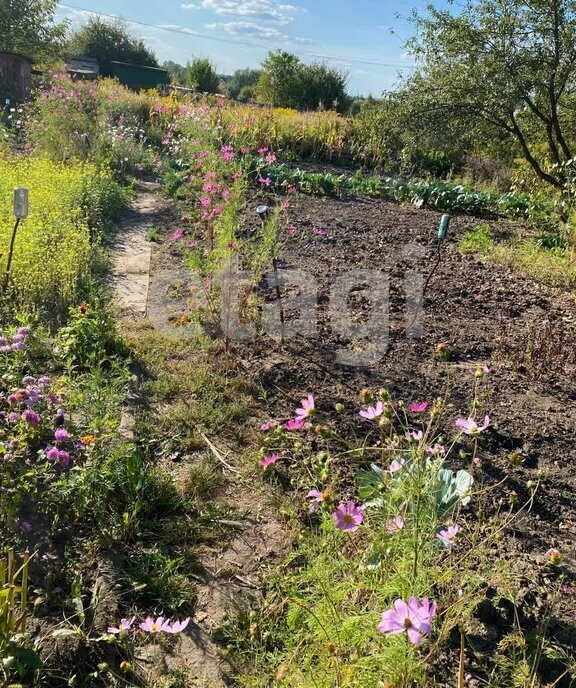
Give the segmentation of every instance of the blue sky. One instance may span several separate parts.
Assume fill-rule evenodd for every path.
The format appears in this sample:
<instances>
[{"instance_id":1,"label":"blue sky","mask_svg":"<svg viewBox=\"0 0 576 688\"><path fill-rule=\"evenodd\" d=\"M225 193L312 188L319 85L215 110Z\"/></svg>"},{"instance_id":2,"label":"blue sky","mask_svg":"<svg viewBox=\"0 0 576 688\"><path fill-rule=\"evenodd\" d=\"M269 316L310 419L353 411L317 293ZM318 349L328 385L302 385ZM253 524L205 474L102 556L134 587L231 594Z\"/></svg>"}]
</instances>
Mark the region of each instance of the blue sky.
<instances>
[{"instance_id":1,"label":"blue sky","mask_svg":"<svg viewBox=\"0 0 576 688\"><path fill-rule=\"evenodd\" d=\"M67 0L58 7L58 18L68 17L73 25L83 23L90 10L162 27L171 31L135 23L130 25L132 32L145 40L161 61L168 60L184 63L197 56L208 56L220 73L231 73L239 67L257 67L269 49L280 48L299 53L304 62L315 61L313 55L326 56L326 61L349 72L349 91L355 93L378 95L397 81L399 73L406 73L412 61L403 51L403 41L410 33L410 26L406 20L412 9L423 9L429 0L406 0L402 3L390 0L124 0L121 4L116 0Z\"/></svg>"}]
</instances>

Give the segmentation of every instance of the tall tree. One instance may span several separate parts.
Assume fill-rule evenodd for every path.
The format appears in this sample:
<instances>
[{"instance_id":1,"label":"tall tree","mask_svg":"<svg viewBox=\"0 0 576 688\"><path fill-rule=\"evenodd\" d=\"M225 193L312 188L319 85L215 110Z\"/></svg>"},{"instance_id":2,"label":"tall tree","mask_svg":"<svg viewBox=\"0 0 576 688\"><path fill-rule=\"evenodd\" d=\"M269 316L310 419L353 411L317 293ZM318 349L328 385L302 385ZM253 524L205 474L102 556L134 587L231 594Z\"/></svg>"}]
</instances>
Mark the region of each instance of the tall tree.
<instances>
[{"instance_id":1,"label":"tall tree","mask_svg":"<svg viewBox=\"0 0 576 688\"><path fill-rule=\"evenodd\" d=\"M573 141L568 131L573 109L570 105L576 92L576 0L470 0L456 17L448 11L429 8L428 15L414 17L418 33L410 45L420 64L420 70L412 79L412 90L420 89L424 113L443 113L446 118L464 118L473 123L480 120L491 125L514 140L536 175L542 180L558 188L563 188L565 165L572 161Z\"/></svg>"},{"instance_id":2,"label":"tall tree","mask_svg":"<svg viewBox=\"0 0 576 688\"><path fill-rule=\"evenodd\" d=\"M100 67L100 72L104 75L112 75L111 61L122 61L137 65L143 65L157 67L158 63L154 54L145 44L143 40L132 36L127 29L125 22L118 20L106 20L96 17L90 19L69 37L66 51L69 57L91 57L98 60Z\"/></svg>"},{"instance_id":3,"label":"tall tree","mask_svg":"<svg viewBox=\"0 0 576 688\"><path fill-rule=\"evenodd\" d=\"M57 56L63 42L66 30L66 23L56 23L53 18L57 5L57 0L0 0L0 51L13 52L23 54L37 61L49 59Z\"/></svg>"},{"instance_id":4,"label":"tall tree","mask_svg":"<svg viewBox=\"0 0 576 688\"><path fill-rule=\"evenodd\" d=\"M188 87L200 92L207 93L217 93L219 88L220 80L212 64L208 58L198 58L187 64L185 72L185 82Z\"/></svg>"}]
</instances>

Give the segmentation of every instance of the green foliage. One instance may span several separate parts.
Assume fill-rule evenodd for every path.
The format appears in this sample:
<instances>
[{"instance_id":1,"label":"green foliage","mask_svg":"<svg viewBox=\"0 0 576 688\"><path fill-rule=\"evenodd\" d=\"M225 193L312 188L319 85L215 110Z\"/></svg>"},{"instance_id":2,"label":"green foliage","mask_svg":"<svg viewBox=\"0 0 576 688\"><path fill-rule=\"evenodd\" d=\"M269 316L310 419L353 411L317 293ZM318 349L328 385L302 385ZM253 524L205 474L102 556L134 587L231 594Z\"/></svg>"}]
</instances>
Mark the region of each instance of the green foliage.
<instances>
[{"instance_id":1,"label":"green foliage","mask_svg":"<svg viewBox=\"0 0 576 688\"><path fill-rule=\"evenodd\" d=\"M102 365L107 363L108 359L116 355L126 354L126 347L122 339L118 334L112 315L107 307L97 301L93 304L70 308L68 321L66 325L59 330L57 346L60 354L70 365L83 368Z\"/></svg>"},{"instance_id":2,"label":"green foliage","mask_svg":"<svg viewBox=\"0 0 576 688\"><path fill-rule=\"evenodd\" d=\"M0 25L2 29L0 37L0 51L19 53L38 61L54 58L62 45L66 29L66 23L55 23L54 16L58 4L57 0L3 0L0 6ZM4 95L0 89L0 95L4 100Z\"/></svg>"},{"instance_id":3,"label":"green foliage","mask_svg":"<svg viewBox=\"0 0 576 688\"><path fill-rule=\"evenodd\" d=\"M576 6L572 0L556 0L527 3L520 1L479 0L467 4L459 13L430 7L427 15L415 18L417 34L409 45L421 64L420 69L404 86L419 107L421 127L426 128L437 123L434 113L448 121L448 127L454 122L473 131L477 124L491 126L493 136L512 141L539 179L558 188L563 188L566 177L562 166L572 159L569 106L573 84L573 65L576 58Z\"/></svg>"},{"instance_id":4,"label":"green foliage","mask_svg":"<svg viewBox=\"0 0 576 688\"><path fill-rule=\"evenodd\" d=\"M9 158L0 158L0 242L3 247L2 275L5 271L7 253L14 222L12 211L13 188L19 186L29 187L30 203L29 217L21 223L17 234L11 271L11 278L17 297L32 307L37 307L44 312L59 313L73 300L78 282L89 271L90 245L90 236L88 220L77 204L88 178L100 175L93 167L76 164L62 165L39 158Z\"/></svg>"},{"instance_id":5,"label":"green foliage","mask_svg":"<svg viewBox=\"0 0 576 688\"><path fill-rule=\"evenodd\" d=\"M200 92L213 94L218 92L220 80L212 64L208 58L197 58L187 64L184 77L186 86Z\"/></svg>"},{"instance_id":6,"label":"green foliage","mask_svg":"<svg viewBox=\"0 0 576 688\"><path fill-rule=\"evenodd\" d=\"M304 65L297 56L282 50L270 51L262 65L263 71L258 81L257 96L260 101L276 107L291 108L302 110L331 109L342 111L347 109L348 99L346 92L347 75L339 70L320 63Z\"/></svg>"},{"instance_id":7,"label":"green foliage","mask_svg":"<svg viewBox=\"0 0 576 688\"><path fill-rule=\"evenodd\" d=\"M228 96L233 99L237 99L246 102L249 88L251 93L254 93L254 88L257 84L261 74L261 70L245 68L247 69L240 69L235 71L231 78L227 83ZM244 97L241 96L244 91Z\"/></svg>"},{"instance_id":8,"label":"green foliage","mask_svg":"<svg viewBox=\"0 0 576 688\"><path fill-rule=\"evenodd\" d=\"M111 61L127 62L133 64L157 67L158 63L155 56L142 40L131 36L126 27L125 23L120 20L109 20L98 17L90 17L85 23L71 34L66 45L66 52L71 57L91 57L98 60L100 67L100 73L105 76L110 76L112 72Z\"/></svg>"}]
</instances>

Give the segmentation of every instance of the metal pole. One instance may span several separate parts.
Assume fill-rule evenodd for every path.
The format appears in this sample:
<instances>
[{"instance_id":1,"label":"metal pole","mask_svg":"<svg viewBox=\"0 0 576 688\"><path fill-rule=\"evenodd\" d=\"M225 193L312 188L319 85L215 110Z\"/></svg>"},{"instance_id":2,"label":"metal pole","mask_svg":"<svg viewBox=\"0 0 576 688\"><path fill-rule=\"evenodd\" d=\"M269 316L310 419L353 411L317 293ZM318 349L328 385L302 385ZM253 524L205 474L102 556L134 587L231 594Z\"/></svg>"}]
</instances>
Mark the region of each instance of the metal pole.
<instances>
[{"instance_id":1,"label":"metal pole","mask_svg":"<svg viewBox=\"0 0 576 688\"><path fill-rule=\"evenodd\" d=\"M5 276L3 288L4 292L6 291L8 286L13 255L15 241L17 230L21 220L20 218L17 218L12 233L9 251Z\"/></svg>"}]
</instances>

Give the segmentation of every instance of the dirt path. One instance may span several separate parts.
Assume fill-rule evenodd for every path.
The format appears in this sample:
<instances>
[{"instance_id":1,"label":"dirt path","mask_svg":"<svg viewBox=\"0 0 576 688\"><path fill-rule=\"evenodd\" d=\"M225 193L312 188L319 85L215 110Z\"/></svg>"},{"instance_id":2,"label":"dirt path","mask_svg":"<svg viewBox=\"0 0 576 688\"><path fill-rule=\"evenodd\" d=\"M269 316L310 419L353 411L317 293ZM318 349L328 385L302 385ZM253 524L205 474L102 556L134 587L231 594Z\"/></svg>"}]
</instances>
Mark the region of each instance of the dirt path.
<instances>
[{"instance_id":1,"label":"dirt path","mask_svg":"<svg viewBox=\"0 0 576 688\"><path fill-rule=\"evenodd\" d=\"M258 485L247 484L233 447L223 447L216 438L212 438L234 470L222 466L223 491L218 498L235 517L226 526L228 532L215 544L201 545L195 553L204 583L198 585L195 609L191 622L173 652L169 653L160 645L147 645L141 653L150 669L149 681L152 685L164 675L177 670L185 672L187 678L203 688L224 688L232 683L231 668L222 657L222 648L213 637L226 612L244 605L257 596L263 577L270 567L286 553L288 539L276 512L269 504L269 498ZM112 247L112 275L111 282L122 323L128 331L138 322L146 322L160 336L178 339L190 334L189 326L174 327L174 320L189 309L190 275L179 255L167 261L166 250L171 244L168 238L178 222L173 201L162 197L159 185L142 182L133 200L132 207L118 228L117 238ZM161 233L161 243L150 242L146 235L152 227L158 227ZM134 422L129 413L121 424L132 433Z\"/></svg>"},{"instance_id":2,"label":"dirt path","mask_svg":"<svg viewBox=\"0 0 576 688\"><path fill-rule=\"evenodd\" d=\"M152 182L140 181L130 209L119 226L111 250L111 271L110 282L114 292L117 305L122 319L145 317L149 288L149 280L151 253L151 243L147 239L147 232L160 223L168 207L168 201L158 195L159 186Z\"/></svg>"}]
</instances>

